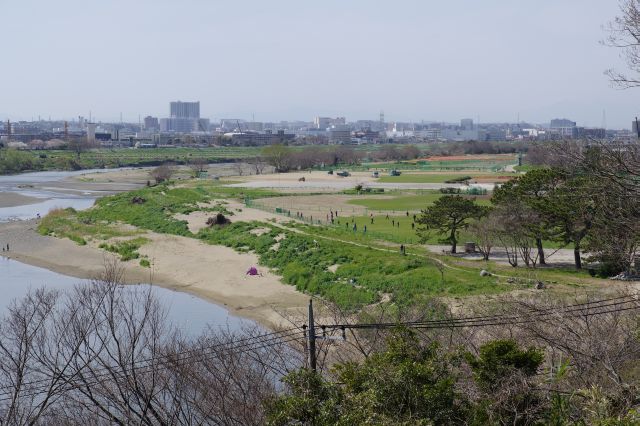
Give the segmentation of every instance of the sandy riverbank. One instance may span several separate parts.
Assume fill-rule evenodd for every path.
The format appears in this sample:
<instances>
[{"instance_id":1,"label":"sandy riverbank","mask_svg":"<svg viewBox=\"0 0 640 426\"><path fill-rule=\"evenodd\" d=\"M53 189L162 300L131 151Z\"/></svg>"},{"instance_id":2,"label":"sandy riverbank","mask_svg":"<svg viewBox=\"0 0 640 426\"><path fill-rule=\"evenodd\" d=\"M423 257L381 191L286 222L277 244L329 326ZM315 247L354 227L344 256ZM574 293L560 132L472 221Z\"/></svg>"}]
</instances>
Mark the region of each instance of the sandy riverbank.
<instances>
[{"instance_id":1,"label":"sandy riverbank","mask_svg":"<svg viewBox=\"0 0 640 426\"><path fill-rule=\"evenodd\" d=\"M39 203L45 201L46 199L27 196L18 193L12 192L0 192L0 208L15 207L19 206Z\"/></svg>"},{"instance_id":2,"label":"sandy riverbank","mask_svg":"<svg viewBox=\"0 0 640 426\"><path fill-rule=\"evenodd\" d=\"M254 320L269 328L286 323L279 313L304 309L309 297L298 292L292 287L281 283L279 277L264 268L258 267L263 276L248 277L244 275L248 268L258 264L257 256L250 254L240 254L227 247L209 245L190 238L150 233L145 236L152 241L139 250L141 254L147 255L152 263L152 269L140 267L136 261L125 262L125 280L128 284L147 282L166 288L190 293L202 298L225 306L231 313ZM0 246L9 244L11 250L0 254L27 264L45 268L63 274L88 280L100 275L105 261L112 255L91 245L81 246L69 240L39 235L35 229L37 225L35 220L0 224Z\"/></svg>"}]
</instances>

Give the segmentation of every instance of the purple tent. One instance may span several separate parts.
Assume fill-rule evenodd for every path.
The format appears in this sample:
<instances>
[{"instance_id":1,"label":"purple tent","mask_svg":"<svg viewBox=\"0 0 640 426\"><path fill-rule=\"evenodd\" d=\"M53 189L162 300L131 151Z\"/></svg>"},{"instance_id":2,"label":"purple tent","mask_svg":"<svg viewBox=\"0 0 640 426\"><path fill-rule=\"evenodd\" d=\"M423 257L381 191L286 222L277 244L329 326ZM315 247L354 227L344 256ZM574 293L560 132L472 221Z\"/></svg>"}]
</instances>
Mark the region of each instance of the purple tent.
<instances>
[{"instance_id":1,"label":"purple tent","mask_svg":"<svg viewBox=\"0 0 640 426\"><path fill-rule=\"evenodd\" d=\"M259 275L257 268L254 266L253 266L247 271L246 275L249 275L254 276Z\"/></svg>"}]
</instances>

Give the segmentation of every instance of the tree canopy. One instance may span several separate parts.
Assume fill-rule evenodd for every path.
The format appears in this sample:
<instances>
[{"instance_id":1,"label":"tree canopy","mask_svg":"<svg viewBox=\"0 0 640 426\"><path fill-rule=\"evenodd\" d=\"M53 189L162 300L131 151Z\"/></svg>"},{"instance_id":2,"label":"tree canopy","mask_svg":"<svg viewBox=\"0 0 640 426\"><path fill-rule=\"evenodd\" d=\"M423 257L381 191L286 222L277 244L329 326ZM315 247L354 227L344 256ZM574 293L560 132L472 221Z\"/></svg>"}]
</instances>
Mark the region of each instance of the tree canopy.
<instances>
[{"instance_id":1,"label":"tree canopy","mask_svg":"<svg viewBox=\"0 0 640 426\"><path fill-rule=\"evenodd\" d=\"M447 236L442 241L451 244L451 252L456 253L459 231L468 227L471 219L479 218L485 214L487 209L476 204L475 199L468 199L459 195L447 195L436 200L432 206L427 207L417 219L416 221L419 225L417 229L417 234L423 240L427 240L430 235L430 231L434 231L439 234Z\"/></svg>"}]
</instances>

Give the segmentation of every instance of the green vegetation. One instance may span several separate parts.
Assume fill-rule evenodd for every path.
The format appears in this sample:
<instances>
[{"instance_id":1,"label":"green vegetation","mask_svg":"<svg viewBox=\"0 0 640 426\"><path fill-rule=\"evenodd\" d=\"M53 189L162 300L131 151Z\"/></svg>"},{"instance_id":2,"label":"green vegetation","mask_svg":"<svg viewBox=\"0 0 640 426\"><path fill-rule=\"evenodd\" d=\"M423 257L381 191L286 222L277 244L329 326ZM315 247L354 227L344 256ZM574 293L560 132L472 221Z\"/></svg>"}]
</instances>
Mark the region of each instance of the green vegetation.
<instances>
[{"instance_id":1,"label":"green vegetation","mask_svg":"<svg viewBox=\"0 0 640 426\"><path fill-rule=\"evenodd\" d=\"M361 198L352 199L347 202L350 204L362 206L372 210L401 212L412 211L419 211L434 203L444 195L440 192L435 191L427 193L415 195L389 196L373 198L364 196ZM491 205L488 197L476 199L479 205Z\"/></svg>"},{"instance_id":2,"label":"green vegetation","mask_svg":"<svg viewBox=\"0 0 640 426\"><path fill-rule=\"evenodd\" d=\"M468 180L491 178L499 178L503 175L497 174L477 174L470 176L465 174L437 173L404 173L399 176L381 176L378 180L379 182L396 183L441 183L450 182L457 183Z\"/></svg>"},{"instance_id":3,"label":"green vegetation","mask_svg":"<svg viewBox=\"0 0 640 426\"><path fill-rule=\"evenodd\" d=\"M417 230L417 234L421 237L422 241L427 241L430 237L430 231L435 231L436 234L447 236L441 241L451 244L451 253L456 253L457 243L460 237L460 231L468 228L470 222L474 219L479 219L487 213L487 209L477 205L473 199L466 199L457 195L452 196L443 196L430 206L417 218L416 222L420 225Z\"/></svg>"},{"instance_id":4,"label":"green vegetation","mask_svg":"<svg viewBox=\"0 0 640 426\"><path fill-rule=\"evenodd\" d=\"M480 277L475 269L446 271L443 280L440 272L433 262L427 259L364 247L332 241L322 238L320 233L324 228L300 225L296 228L311 235L305 235L273 227L270 232L259 236L252 234L250 230L266 226L260 222L232 224L221 229L202 229L197 236L210 244L221 244L242 251L254 251L260 258L261 264L279 271L285 282L296 286L298 290L320 295L344 308L354 309L378 300L382 294L390 294L392 302L402 306L407 306L431 296L482 294L498 293L507 290L506 286L489 277ZM273 249L279 235L286 236L279 243L278 251ZM334 265L338 266L335 273L327 269Z\"/></svg>"},{"instance_id":5,"label":"green vegetation","mask_svg":"<svg viewBox=\"0 0 640 426\"><path fill-rule=\"evenodd\" d=\"M363 167L367 169L382 169L389 170L393 169L402 170L431 171L469 171L492 172L497 172L507 166L517 162L516 156L489 156L485 158L469 155L467 158L451 160L433 158L428 161L404 161L373 163L363 163ZM393 179L402 178L404 174L397 177L383 177L389 179L388 181L395 181Z\"/></svg>"},{"instance_id":6,"label":"green vegetation","mask_svg":"<svg viewBox=\"0 0 640 426\"><path fill-rule=\"evenodd\" d=\"M187 164L196 158L211 163L230 161L255 157L260 154L260 148L252 147L236 147L178 148L166 147L164 148L138 149L130 148L108 149L95 149L83 152L78 154L72 150L20 151L10 149L0 150L0 174L18 173L25 171L56 170L78 170L82 169L149 166L156 166L166 162L171 162L177 164Z\"/></svg>"},{"instance_id":7,"label":"green vegetation","mask_svg":"<svg viewBox=\"0 0 640 426\"><path fill-rule=\"evenodd\" d=\"M511 424L570 424L564 420L568 413L559 413L556 406L537 389L522 379L533 379L544 358L542 352L534 348L523 349L513 340L497 340L480 346L480 356L469 355L463 356L455 351L445 351L436 343L427 344L421 343L414 332L403 328L398 328L388 338L384 349L375 352L361 362L336 363L331 378L306 369L297 370L285 377L286 391L266 404L268 423L272 425L306 424L323 425L383 424L388 425ZM510 383L509 391L502 390L505 383ZM469 369L473 375L465 374Z\"/></svg>"},{"instance_id":8,"label":"green vegetation","mask_svg":"<svg viewBox=\"0 0 640 426\"><path fill-rule=\"evenodd\" d=\"M150 268L151 265L149 260L145 258L142 258L139 263L141 267Z\"/></svg>"},{"instance_id":9,"label":"green vegetation","mask_svg":"<svg viewBox=\"0 0 640 426\"><path fill-rule=\"evenodd\" d=\"M141 246L150 241L146 238L142 237L139 237L131 240L120 241L113 244L101 243L99 247L113 253L120 255L122 261L126 261L134 259L138 259L140 255L137 251ZM142 260L141 263L142 266Z\"/></svg>"},{"instance_id":10,"label":"green vegetation","mask_svg":"<svg viewBox=\"0 0 640 426\"><path fill-rule=\"evenodd\" d=\"M84 212L78 212L72 208L58 209L52 211L40 221L38 228L38 232L43 235L54 235L61 238L68 238L81 245L86 245L86 239L105 240L116 237L124 237L138 235L139 231L124 230L116 224L103 220L93 220L85 216Z\"/></svg>"}]
</instances>

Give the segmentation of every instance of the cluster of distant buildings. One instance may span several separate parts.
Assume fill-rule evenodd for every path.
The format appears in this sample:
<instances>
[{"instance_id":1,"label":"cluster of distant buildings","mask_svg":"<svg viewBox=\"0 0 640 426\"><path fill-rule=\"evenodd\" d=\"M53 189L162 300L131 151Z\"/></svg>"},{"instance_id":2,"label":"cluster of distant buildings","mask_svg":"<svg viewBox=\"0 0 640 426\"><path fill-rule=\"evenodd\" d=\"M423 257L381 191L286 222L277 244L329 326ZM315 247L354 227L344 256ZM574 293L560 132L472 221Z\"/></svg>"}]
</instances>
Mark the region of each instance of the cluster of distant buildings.
<instances>
[{"instance_id":1,"label":"cluster of distant buildings","mask_svg":"<svg viewBox=\"0 0 640 426\"><path fill-rule=\"evenodd\" d=\"M466 118L457 123L425 122L386 122L383 113L375 120L359 120L350 122L344 117L316 117L311 121L260 122L229 118L212 121L200 116L200 102L188 102L176 101L169 104L169 116L161 118L148 116L136 123L98 123L81 116L71 121L34 121L6 122L0 124L0 141L28 148L49 148L58 146L71 138L85 138L90 143L106 146L151 147L162 145L203 145L261 146L279 143L298 144L350 144L405 143L460 141L514 141L574 139L588 138L625 140L638 137L638 126L635 121L630 130L611 130L578 126L575 121L563 118L552 119L548 125L539 125L522 122L516 123L475 123L473 119Z\"/></svg>"}]
</instances>

